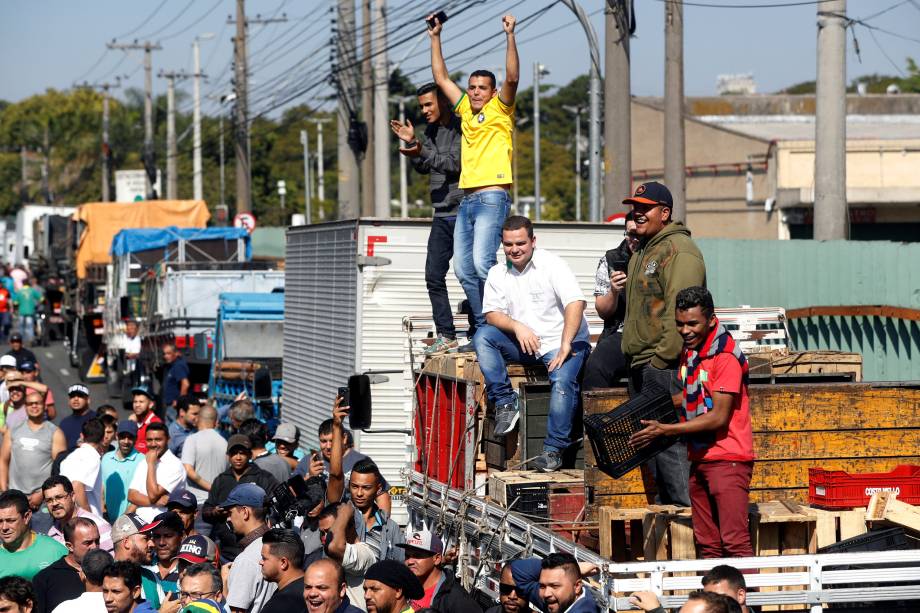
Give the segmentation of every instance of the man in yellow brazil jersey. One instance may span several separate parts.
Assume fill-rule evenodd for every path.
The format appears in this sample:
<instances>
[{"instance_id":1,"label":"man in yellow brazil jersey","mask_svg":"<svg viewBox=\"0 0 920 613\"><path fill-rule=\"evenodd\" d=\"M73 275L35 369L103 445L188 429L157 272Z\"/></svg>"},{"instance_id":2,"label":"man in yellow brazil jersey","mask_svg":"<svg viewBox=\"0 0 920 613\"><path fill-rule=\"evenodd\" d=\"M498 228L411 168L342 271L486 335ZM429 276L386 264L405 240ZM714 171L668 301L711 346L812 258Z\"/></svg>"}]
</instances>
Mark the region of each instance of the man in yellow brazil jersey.
<instances>
[{"instance_id":1,"label":"man in yellow brazil jersey","mask_svg":"<svg viewBox=\"0 0 920 613\"><path fill-rule=\"evenodd\" d=\"M495 74L485 70L477 70L470 73L466 93L451 80L442 54L440 37L443 25L433 14L428 18L431 43L432 71L435 82L452 106L455 114L460 118L462 131L460 188L464 191L455 226L453 262L455 273L468 299L476 328L485 325L482 309L482 296L489 269L496 263L496 253L501 241L501 227L510 210L511 202L509 190L512 184L512 132L514 124L515 97L519 78L519 63L514 32L515 18L509 14L502 17L502 27L507 38L506 75L500 90L496 88ZM474 329L468 333L471 340Z\"/></svg>"}]
</instances>

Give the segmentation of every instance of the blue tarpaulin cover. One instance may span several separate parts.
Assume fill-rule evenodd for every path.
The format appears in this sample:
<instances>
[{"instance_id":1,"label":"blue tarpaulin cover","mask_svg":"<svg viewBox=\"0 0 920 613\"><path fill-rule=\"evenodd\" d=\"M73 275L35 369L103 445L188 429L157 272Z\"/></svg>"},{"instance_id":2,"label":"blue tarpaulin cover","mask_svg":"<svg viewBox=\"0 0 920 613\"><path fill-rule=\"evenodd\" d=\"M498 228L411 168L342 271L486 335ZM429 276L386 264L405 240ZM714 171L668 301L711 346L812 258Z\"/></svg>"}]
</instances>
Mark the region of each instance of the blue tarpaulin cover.
<instances>
[{"instance_id":1,"label":"blue tarpaulin cover","mask_svg":"<svg viewBox=\"0 0 920 613\"><path fill-rule=\"evenodd\" d=\"M130 253L166 247L181 240L191 241L214 240L230 240L234 241L241 237L245 240L247 260L251 259L251 249L250 236L245 228L219 228L215 227L205 228L181 228L174 226L159 228L125 229L120 231L114 236L110 250L111 256L120 256Z\"/></svg>"}]
</instances>

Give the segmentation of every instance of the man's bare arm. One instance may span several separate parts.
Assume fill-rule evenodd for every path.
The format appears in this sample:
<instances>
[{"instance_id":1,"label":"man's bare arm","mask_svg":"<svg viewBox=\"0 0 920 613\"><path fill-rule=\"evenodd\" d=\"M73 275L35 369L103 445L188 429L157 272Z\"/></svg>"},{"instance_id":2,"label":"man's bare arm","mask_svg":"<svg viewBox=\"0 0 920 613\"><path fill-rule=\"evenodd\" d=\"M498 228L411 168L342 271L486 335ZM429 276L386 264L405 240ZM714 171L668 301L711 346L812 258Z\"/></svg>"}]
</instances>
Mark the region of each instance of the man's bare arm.
<instances>
[{"instance_id":1,"label":"man's bare arm","mask_svg":"<svg viewBox=\"0 0 920 613\"><path fill-rule=\"evenodd\" d=\"M499 95L500 99L505 105L510 106L514 104L517 89L519 80L519 60L514 31L516 20L511 14L507 14L502 19L502 26L507 38L506 63L506 75Z\"/></svg>"},{"instance_id":2,"label":"man's bare arm","mask_svg":"<svg viewBox=\"0 0 920 613\"><path fill-rule=\"evenodd\" d=\"M428 19L434 21L435 26L428 29L428 33L431 39L431 54L432 74L435 82L452 106L456 106L463 94L462 90L454 83L450 77L442 52L440 34L442 30L442 25L432 13Z\"/></svg>"}]
</instances>

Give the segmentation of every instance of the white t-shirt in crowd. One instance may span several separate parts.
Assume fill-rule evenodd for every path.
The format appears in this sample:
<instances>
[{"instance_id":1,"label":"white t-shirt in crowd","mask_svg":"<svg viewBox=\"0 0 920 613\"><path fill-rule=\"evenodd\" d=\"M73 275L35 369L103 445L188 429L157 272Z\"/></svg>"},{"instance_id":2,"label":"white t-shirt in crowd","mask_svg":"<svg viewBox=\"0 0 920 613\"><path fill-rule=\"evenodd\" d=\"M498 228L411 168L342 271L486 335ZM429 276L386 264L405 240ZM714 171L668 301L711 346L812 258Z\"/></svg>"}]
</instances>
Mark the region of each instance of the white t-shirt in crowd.
<instances>
[{"instance_id":1,"label":"white t-shirt in crowd","mask_svg":"<svg viewBox=\"0 0 920 613\"><path fill-rule=\"evenodd\" d=\"M124 348L125 354L130 355L136 355L140 353L142 347L141 338L137 336L130 338L125 335L124 340Z\"/></svg>"},{"instance_id":2,"label":"white t-shirt in crowd","mask_svg":"<svg viewBox=\"0 0 920 613\"><path fill-rule=\"evenodd\" d=\"M489 271L483 295L483 313L500 312L529 327L540 339L540 356L560 348L564 323L564 311L566 306L573 302L586 300L574 274L564 260L546 250L537 248L534 252L531 260L521 272L505 263L496 264ZM582 316L581 326L572 341L590 342L587 320Z\"/></svg>"},{"instance_id":3,"label":"white t-shirt in crowd","mask_svg":"<svg viewBox=\"0 0 920 613\"><path fill-rule=\"evenodd\" d=\"M63 601L54 608L51 613L106 613L107 611L102 592L85 592L78 597L74 599Z\"/></svg>"},{"instance_id":4,"label":"white t-shirt in crowd","mask_svg":"<svg viewBox=\"0 0 920 613\"><path fill-rule=\"evenodd\" d=\"M90 511L96 515L101 517L103 508L102 491L101 464L101 456L91 444L83 443L72 452L61 462L60 473L69 478L71 482L79 482L83 484L90 507Z\"/></svg>"},{"instance_id":5,"label":"white t-shirt in crowd","mask_svg":"<svg viewBox=\"0 0 920 613\"><path fill-rule=\"evenodd\" d=\"M182 463L171 451L167 450L159 459L156 469L156 482L170 493L177 489L186 489L186 472ZM146 458L142 458L138 463L129 486L129 490L135 490L142 494L147 495L146 479L147 475L147 465ZM156 515L166 511L166 506L137 507L136 513L146 522L152 522Z\"/></svg>"}]
</instances>

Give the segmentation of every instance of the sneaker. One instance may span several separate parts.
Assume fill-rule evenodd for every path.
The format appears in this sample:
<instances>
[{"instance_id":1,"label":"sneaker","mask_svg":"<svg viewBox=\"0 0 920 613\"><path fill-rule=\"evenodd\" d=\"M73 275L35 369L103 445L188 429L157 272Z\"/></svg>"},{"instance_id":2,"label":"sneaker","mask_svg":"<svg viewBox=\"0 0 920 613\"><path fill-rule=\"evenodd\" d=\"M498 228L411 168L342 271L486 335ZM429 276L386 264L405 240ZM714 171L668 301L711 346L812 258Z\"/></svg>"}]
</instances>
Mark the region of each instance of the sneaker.
<instances>
[{"instance_id":1,"label":"sneaker","mask_svg":"<svg viewBox=\"0 0 920 613\"><path fill-rule=\"evenodd\" d=\"M514 401L495 406L495 420L493 432L496 436L503 436L508 434L513 431L520 416L517 404L517 396Z\"/></svg>"},{"instance_id":2,"label":"sneaker","mask_svg":"<svg viewBox=\"0 0 920 613\"><path fill-rule=\"evenodd\" d=\"M456 339L452 339L442 336L438 336L433 343L426 348L424 352L424 356L431 356L445 353L457 348L459 343Z\"/></svg>"},{"instance_id":3,"label":"sneaker","mask_svg":"<svg viewBox=\"0 0 920 613\"><path fill-rule=\"evenodd\" d=\"M562 460L560 453L555 451L548 450L544 450L542 454L536 458L531 462L531 466L535 469L542 472L553 472L561 468Z\"/></svg>"},{"instance_id":4,"label":"sneaker","mask_svg":"<svg viewBox=\"0 0 920 613\"><path fill-rule=\"evenodd\" d=\"M469 342L463 345L456 345L448 351L451 353L475 353L475 349L472 342Z\"/></svg>"}]
</instances>

